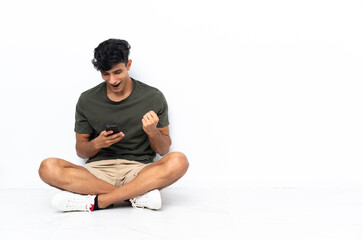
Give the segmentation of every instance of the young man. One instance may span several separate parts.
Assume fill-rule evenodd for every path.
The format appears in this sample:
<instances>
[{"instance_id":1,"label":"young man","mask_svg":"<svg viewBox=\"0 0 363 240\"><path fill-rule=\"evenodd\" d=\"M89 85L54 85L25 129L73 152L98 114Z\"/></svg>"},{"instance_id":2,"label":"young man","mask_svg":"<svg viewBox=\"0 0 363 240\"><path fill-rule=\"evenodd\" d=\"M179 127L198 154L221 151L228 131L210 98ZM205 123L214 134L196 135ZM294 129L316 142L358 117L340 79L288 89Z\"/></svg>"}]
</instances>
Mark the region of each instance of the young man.
<instances>
[{"instance_id":1,"label":"young man","mask_svg":"<svg viewBox=\"0 0 363 240\"><path fill-rule=\"evenodd\" d=\"M54 196L51 204L59 211L91 211L104 208L121 201L129 200L134 207L143 207L158 210L161 206L160 190L172 184L182 177L187 171L189 164L185 154L178 152L168 153L171 143L168 125L168 109L166 101L162 93L157 89L131 78L128 73L131 67L132 61L128 59L130 46L126 40L110 39L103 42L94 50L93 66L100 71L104 82L82 93L77 103L75 128L76 136L76 150L79 157L88 159L85 166L79 166L58 158L49 158L42 161L39 170L39 175L44 182L63 191ZM152 162L157 153L164 157L156 162ZM105 125L116 125L113 130L105 130Z\"/></svg>"}]
</instances>

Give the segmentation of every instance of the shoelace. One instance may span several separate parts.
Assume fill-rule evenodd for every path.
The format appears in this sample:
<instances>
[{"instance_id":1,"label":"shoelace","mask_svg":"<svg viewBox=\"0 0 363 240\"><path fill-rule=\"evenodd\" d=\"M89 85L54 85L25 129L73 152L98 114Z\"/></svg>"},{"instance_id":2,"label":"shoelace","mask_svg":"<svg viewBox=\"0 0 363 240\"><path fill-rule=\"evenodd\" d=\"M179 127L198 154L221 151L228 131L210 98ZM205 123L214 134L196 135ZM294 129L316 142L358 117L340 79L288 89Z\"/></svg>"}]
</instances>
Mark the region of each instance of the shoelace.
<instances>
[{"instance_id":1,"label":"shoelace","mask_svg":"<svg viewBox=\"0 0 363 240\"><path fill-rule=\"evenodd\" d=\"M91 209L93 204L94 204L94 198L90 195L88 195L84 198L86 199L82 199L85 197L77 197L69 198L67 204L67 208L81 210L86 210L86 211L91 213Z\"/></svg>"},{"instance_id":2,"label":"shoelace","mask_svg":"<svg viewBox=\"0 0 363 240\"><path fill-rule=\"evenodd\" d=\"M146 194L130 199L129 200L133 208L144 208L144 206L147 201L147 194Z\"/></svg>"}]
</instances>

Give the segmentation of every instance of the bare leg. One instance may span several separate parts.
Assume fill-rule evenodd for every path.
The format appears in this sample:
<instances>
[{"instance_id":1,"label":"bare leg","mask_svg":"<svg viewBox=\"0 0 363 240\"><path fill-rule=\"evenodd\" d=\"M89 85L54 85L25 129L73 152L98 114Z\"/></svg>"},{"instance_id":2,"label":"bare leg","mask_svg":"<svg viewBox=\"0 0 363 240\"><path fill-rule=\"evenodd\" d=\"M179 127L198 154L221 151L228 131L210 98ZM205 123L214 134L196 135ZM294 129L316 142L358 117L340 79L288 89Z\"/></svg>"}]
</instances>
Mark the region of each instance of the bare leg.
<instances>
[{"instance_id":1,"label":"bare leg","mask_svg":"<svg viewBox=\"0 0 363 240\"><path fill-rule=\"evenodd\" d=\"M39 175L44 182L54 187L76 193L98 195L98 204L100 208L104 208L114 203L130 199L143 194L151 190L164 188L172 184L182 177L186 172L189 166L188 160L184 154L176 152L167 155L160 160L147 166L141 170L136 178L130 182L118 188L111 184L99 179L93 175L85 168L71 163L59 158L48 158L43 161L39 169Z\"/></svg>"},{"instance_id":2,"label":"bare leg","mask_svg":"<svg viewBox=\"0 0 363 240\"><path fill-rule=\"evenodd\" d=\"M39 170L39 174L42 180L49 185L60 189L65 190L76 193L83 194L96 194L107 193L113 191L116 187L104 181L99 179L90 173L88 170L81 166L79 166L59 158L48 158L43 161L40 166Z\"/></svg>"},{"instance_id":3,"label":"bare leg","mask_svg":"<svg viewBox=\"0 0 363 240\"><path fill-rule=\"evenodd\" d=\"M104 208L112 204L120 201L127 200L132 198L143 194L151 190L155 189L159 189L159 190L168 186L175 182L183 176L186 172L189 166L188 160L184 154L178 152L174 152L167 155L160 160L154 163L147 166L143 169L139 173L135 179L121 187L117 188L110 192L98 195L98 204L100 208Z\"/></svg>"}]
</instances>

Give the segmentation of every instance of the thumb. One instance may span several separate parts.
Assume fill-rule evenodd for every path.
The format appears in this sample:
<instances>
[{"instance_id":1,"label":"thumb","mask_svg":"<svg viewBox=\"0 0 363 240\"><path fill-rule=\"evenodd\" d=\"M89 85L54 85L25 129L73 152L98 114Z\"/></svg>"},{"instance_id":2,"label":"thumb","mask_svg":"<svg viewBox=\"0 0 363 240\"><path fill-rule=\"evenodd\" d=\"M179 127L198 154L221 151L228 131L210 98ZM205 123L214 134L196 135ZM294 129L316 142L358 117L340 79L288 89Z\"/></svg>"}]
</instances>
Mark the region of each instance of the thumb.
<instances>
[{"instance_id":1,"label":"thumb","mask_svg":"<svg viewBox=\"0 0 363 240\"><path fill-rule=\"evenodd\" d=\"M105 136L107 136L109 133L108 134L106 130L105 130L101 132L100 135Z\"/></svg>"}]
</instances>

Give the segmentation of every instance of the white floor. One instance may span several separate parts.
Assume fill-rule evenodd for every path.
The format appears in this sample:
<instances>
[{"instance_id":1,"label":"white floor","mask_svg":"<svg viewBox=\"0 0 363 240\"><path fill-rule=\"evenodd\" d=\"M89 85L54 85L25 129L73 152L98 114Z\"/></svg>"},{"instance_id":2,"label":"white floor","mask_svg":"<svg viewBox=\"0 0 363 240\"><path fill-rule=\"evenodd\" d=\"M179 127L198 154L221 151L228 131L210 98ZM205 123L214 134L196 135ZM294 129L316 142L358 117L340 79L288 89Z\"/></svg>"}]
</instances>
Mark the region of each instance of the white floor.
<instances>
[{"instance_id":1,"label":"white floor","mask_svg":"<svg viewBox=\"0 0 363 240\"><path fill-rule=\"evenodd\" d=\"M271 239L286 240L304 239L309 240L321 239L335 240L363 239L363 189L312 189L270 188L216 189L197 189L169 188L162 191L163 207L160 211L154 211L143 209L134 209L129 206L118 206L114 208L90 213L79 212L69 213L59 213L52 209L50 205L51 196L58 191L54 189L0 189L0 239L60 239L64 240L77 239L171 239L244 239L248 240L255 239L267 240Z\"/></svg>"}]
</instances>

